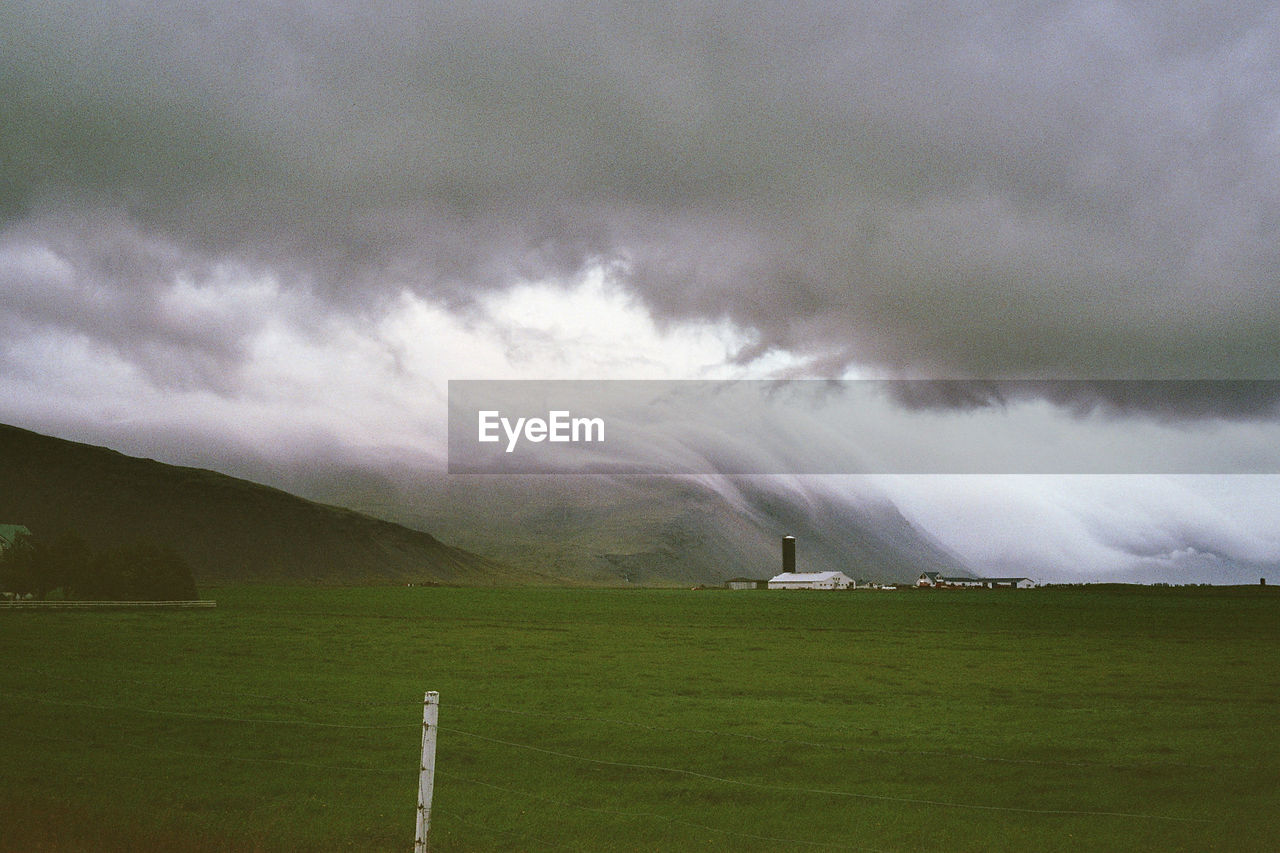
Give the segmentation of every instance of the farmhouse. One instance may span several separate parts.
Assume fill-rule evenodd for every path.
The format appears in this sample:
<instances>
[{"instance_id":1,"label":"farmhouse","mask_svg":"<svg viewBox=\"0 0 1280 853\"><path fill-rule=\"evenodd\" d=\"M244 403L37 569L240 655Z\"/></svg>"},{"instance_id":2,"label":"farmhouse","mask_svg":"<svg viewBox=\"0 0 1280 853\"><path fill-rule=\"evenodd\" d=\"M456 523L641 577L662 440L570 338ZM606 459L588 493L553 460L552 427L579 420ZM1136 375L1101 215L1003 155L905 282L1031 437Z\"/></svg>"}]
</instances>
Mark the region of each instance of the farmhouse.
<instances>
[{"instance_id":1,"label":"farmhouse","mask_svg":"<svg viewBox=\"0 0 1280 853\"><path fill-rule=\"evenodd\" d=\"M847 589L853 586L853 580L841 572L835 571L813 573L795 572L785 572L775 576L768 581L768 589L805 589L824 590Z\"/></svg>"},{"instance_id":2,"label":"farmhouse","mask_svg":"<svg viewBox=\"0 0 1280 853\"><path fill-rule=\"evenodd\" d=\"M917 579L916 586L922 588L974 588L986 586L982 579L976 578L953 576L946 576L938 572L923 572Z\"/></svg>"},{"instance_id":3,"label":"farmhouse","mask_svg":"<svg viewBox=\"0 0 1280 853\"><path fill-rule=\"evenodd\" d=\"M915 584L916 588L944 588L948 589L963 588L1011 588L1026 589L1033 588L1037 585L1033 580L1024 577L1010 578L978 578L951 576L946 576L936 572L923 572L918 578Z\"/></svg>"}]
</instances>

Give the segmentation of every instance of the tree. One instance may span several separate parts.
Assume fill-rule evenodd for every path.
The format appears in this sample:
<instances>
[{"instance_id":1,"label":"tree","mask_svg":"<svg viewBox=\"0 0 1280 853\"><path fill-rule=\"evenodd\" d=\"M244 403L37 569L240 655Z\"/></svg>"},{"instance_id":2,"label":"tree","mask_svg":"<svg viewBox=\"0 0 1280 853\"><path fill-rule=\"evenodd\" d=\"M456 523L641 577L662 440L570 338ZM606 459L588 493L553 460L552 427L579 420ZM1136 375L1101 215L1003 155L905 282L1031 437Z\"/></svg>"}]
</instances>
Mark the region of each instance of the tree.
<instances>
[{"instance_id":1,"label":"tree","mask_svg":"<svg viewBox=\"0 0 1280 853\"><path fill-rule=\"evenodd\" d=\"M67 597L76 597L80 589L84 587L88 575L91 571L95 555L89 545L79 536L72 534L62 534L50 540L42 539L40 543L45 570L48 574L50 590L61 587Z\"/></svg>"},{"instance_id":2,"label":"tree","mask_svg":"<svg viewBox=\"0 0 1280 853\"><path fill-rule=\"evenodd\" d=\"M139 598L155 600L191 600L198 596L191 568L183 558L174 550L151 543L142 543L135 552L136 561L133 578L134 586L131 592Z\"/></svg>"},{"instance_id":3,"label":"tree","mask_svg":"<svg viewBox=\"0 0 1280 853\"><path fill-rule=\"evenodd\" d=\"M32 594L43 594L41 578L40 556L35 538L25 533L19 533L9 547L0 550L0 589L21 595Z\"/></svg>"},{"instance_id":4,"label":"tree","mask_svg":"<svg viewBox=\"0 0 1280 853\"><path fill-rule=\"evenodd\" d=\"M188 600L196 598L197 592L190 566L176 552L151 541L143 540L129 545L121 546L100 554L94 562L94 572L89 584L95 596L115 599L138 600Z\"/></svg>"},{"instance_id":5,"label":"tree","mask_svg":"<svg viewBox=\"0 0 1280 853\"><path fill-rule=\"evenodd\" d=\"M69 598L111 600L192 600L198 596L190 565L172 549L144 540L97 553L79 537L67 534L49 542L22 534L14 544L0 553L0 589L24 595L29 594L42 598L59 587Z\"/></svg>"}]
</instances>

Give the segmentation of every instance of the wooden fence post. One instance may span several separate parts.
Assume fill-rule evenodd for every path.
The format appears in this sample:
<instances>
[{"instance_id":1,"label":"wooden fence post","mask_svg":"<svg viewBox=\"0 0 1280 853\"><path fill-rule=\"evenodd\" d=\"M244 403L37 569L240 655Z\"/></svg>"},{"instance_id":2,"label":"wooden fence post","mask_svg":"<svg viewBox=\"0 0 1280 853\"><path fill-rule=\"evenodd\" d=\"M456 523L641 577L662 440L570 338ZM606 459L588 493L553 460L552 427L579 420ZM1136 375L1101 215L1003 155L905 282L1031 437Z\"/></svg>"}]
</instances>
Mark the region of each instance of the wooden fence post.
<instances>
[{"instance_id":1,"label":"wooden fence post","mask_svg":"<svg viewBox=\"0 0 1280 853\"><path fill-rule=\"evenodd\" d=\"M417 823L414 853L425 853L429 849L428 836L434 777L436 734L438 715L439 693L433 691L425 693L424 704L422 742L417 811Z\"/></svg>"}]
</instances>

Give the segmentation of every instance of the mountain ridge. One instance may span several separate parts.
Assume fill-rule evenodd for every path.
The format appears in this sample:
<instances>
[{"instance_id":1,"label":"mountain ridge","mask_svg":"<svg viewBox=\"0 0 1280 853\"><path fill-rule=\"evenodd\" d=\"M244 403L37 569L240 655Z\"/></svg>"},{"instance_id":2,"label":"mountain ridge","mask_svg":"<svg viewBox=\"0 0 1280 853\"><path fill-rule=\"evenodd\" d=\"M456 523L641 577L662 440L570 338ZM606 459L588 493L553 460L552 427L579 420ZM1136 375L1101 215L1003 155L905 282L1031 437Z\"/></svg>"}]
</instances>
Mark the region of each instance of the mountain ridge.
<instances>
[{"instance_id":1,"label":"mountain ridge","mask_svg":"<svg viewBox=\"0 0 1280 853\"><path fill-rule=\"evenodd\" d=\"M199 584L256 583L376 584L383 583L626 585L654 586L718 584L736 575L765 579L779 571L779 538L797 536L799 569L810 571L840 570L857 579L904 582L927 570L970 575L969 566L911 523L887 498L839 499L820 490L753 479L613 478L606 476L503 478L325 466L322 459L281 488L203 468L174 465L0 424L0 520L24 523L38 535L77 534L94 545L111 546L146 538L171 547L190 562Z\"/></svg>"},{"instance_id":2,"label":"mountain ridge","mask_svg":"<svg viewBox=\"0 0 1280 853\"><path fill-rule=\"evenodd\" d=\"M970 575L973 571L962 560L908 520L888 498L839 499L815 489L804 491L757 478L724 478L713 483L662 477L613 478L606 475L495 477L488 475L460 475L383 484L383 495L366 494L365 498L409 525L432 530L463 547L503 561L592 584L625 585L718 584L737 575L765 579L780 571L780 537L787 534L798 537L798 567L803 571L839 570L857 579L897 582L913 581L921 571L939 571L951 575ZM307 491L333 500L343 485L312 480Z\"/></svg>"},{"instance_id":3,"label":"mountain ridge","mask_svg":"<svg viewBox=\"0 0 1280 853\"><path fill-rule=\"evenodd\" d=\"M171 465L151 459L130 456L108 448L66 440L7 425L0 427L0 518L24 524L37 536L78 535L94 546L112 546L146 538L174 549L189 562L199 585L238 583L428 583L482 585L547 582L546 578L441 542L433 535L350 509L309 500L281 489L205 469Z\"/></svg>"}]
</instances>

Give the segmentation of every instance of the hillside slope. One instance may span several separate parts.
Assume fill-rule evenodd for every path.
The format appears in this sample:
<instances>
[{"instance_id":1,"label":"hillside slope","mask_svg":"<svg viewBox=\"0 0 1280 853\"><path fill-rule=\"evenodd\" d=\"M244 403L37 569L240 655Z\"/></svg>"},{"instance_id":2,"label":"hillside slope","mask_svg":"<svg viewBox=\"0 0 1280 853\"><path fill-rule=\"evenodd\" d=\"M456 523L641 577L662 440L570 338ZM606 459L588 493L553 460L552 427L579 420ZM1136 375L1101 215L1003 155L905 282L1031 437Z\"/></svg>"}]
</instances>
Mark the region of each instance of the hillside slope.
<instances>
[{"instance_id":1,"label":"hillside slope","mask_svg":"<svg viewBox=\"0 0 1280 853\"><path fill-rule=\"evenodd\" d=\"M766 579L780 570L780 537L786 533L798 537L798 567L803 571L841 570L858 579L911 582L924 570L956 575L972 574L968 565L910 522L887 500L844 501L816 492L802 493L759 478L703 482L674 478L614 478L595 476L507 478L459 475L439 478L419 478L397 493L389 483L382 501L365 503L368 510L434 531L465 548L533 570L590 583L646 585L679 584L717 584L737 575ZM343 485L336 480L330 490L313 483L308 492L333 500Z\"/></svg>"},{"instance_id":2,"label":"hillside slope","mask_svg":"<svg viewBox=\"0 0 1280 853\"><path fill-rule=\"evenodd\" d=\"M345 509L315 503L272 488L201 469L179 467L0 425L0 520L24 524L37 535L77 534L94 546L105 547L146 538L173 548L189 561L199 585L236 582L371 583L437 582L475 585L536 582L540 578L443 543L431 535Z\"/></svg>"}]
</instances>

